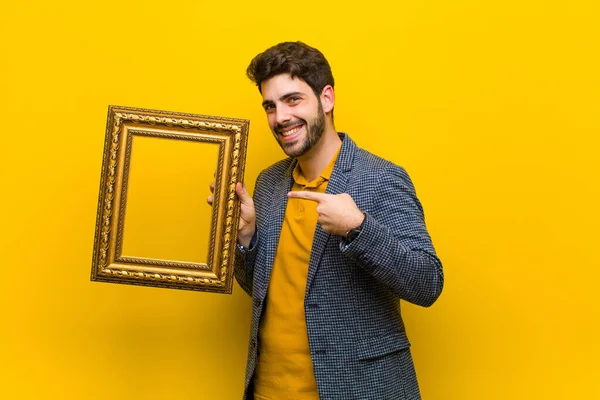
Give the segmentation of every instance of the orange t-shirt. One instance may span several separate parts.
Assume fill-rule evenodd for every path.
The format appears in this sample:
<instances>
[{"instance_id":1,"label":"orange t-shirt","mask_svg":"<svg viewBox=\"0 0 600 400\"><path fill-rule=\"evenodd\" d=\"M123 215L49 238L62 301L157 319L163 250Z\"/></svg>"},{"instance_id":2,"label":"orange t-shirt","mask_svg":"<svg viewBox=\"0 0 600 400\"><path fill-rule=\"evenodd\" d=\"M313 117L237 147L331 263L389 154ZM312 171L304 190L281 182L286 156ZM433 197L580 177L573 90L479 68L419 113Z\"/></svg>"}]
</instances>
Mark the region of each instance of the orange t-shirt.
<instances>
[{"instance_id":1,"label":"orange t-shirt","mask_svg":"<svg viewBox=\"0 0 600 400\"><path fill-rule=\"evenodd\" d=\"M279 241L269 284L264 314L259 329L259 355L254 380L254 392L256 400L297 399L295 400L319 399L310 351L304 309L304 299L312 244L318 218L316 202L302 199L288 199ZM303 190L324 193L339 152L339 148L326 169L313 181L309 182L303 177L298 163L293 172L294 182L292 191Z\"/></svg>"}]
</instances>

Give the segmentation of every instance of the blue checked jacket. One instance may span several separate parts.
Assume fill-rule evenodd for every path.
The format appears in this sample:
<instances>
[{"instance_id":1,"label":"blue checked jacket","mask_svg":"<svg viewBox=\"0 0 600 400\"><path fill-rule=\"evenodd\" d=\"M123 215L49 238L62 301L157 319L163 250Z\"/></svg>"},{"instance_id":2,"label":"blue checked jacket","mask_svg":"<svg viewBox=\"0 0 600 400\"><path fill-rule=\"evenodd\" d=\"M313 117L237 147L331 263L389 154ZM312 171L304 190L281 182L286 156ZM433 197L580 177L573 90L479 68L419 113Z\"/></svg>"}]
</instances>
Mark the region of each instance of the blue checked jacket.
<instances>
[{"instance_id":1,"label":"blue checked jacket","mask_svg":"<svg viewBox=\"0 0 600 400\"><path fill-rule=\"evenodd\" d=\"M340 133L343 143L326 191L331 194L348 193L366 216L361 233L348 244L342 237L326 233L317 224L310 259L304 307L311 355L320 398L336 400L367 399L381 400L421 399L406 332L400 311L399 299L426 307L432 305L441 293L443 285L443 271L425 226L423 211L409 176L402 168L357 147L347 134ZM257 360L257 337L273 263L287 203L287 194L293 183L292 172L297 161L289 157L260 172L255 186L254 197L257 220L257 233L251 249L237 248L235 274L238 283L253 298L253 309L245 384L244 399L253 399L251 383Z\"/></svg>"}]
</instances>

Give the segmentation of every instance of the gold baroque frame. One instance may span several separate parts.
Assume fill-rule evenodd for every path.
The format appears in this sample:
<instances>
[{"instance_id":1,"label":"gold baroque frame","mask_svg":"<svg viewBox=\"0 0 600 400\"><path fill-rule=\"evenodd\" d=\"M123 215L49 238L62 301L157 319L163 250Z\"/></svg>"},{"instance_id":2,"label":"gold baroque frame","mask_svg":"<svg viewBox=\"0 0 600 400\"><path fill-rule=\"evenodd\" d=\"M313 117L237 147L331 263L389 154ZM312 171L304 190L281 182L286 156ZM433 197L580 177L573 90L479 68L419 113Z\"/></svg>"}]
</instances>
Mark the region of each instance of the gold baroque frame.
<instances>
[{"instance_id":1,"label":"gold baroque frame","mask_svg":"<svg viewBox=\"0 0 600 400\"><path fill-rule=\"evenodd\" d=\"M249 125L249 120L218 117L117 106L109 106L96 225L91 280L96 281L223 293L232 293L235 248L239 215L239 201L235 192L236 182L243 180ZM218 163L216 167L215 184L210 240L207 264L200 263L137 257L124 257L121 253L129 168L133 135L149 136L158 138L195 141L219 144Z\"/></svg>"}]
</instances>

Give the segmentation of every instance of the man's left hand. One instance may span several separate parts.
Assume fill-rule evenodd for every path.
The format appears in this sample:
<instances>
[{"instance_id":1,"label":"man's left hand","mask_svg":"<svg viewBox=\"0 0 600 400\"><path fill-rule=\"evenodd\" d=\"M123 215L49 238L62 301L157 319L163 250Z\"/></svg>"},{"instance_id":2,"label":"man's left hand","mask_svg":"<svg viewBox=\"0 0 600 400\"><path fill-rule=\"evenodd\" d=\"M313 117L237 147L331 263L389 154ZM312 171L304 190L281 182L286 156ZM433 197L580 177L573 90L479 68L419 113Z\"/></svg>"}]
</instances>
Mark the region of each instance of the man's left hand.
<instances>
[{"instance_id":1,"label":"man's left hand","mask_svg":"<svg viewBox=\"0 0 600 400\"><path fill-rule=\"evenodd\" d=\"M295 198L308 200L317 202L318 221L325 232L344 237L349 230L358 227L363 221L365 217L362 211L358 208L350 195L345 193L335 195L305 191L293 191L288 193L288 198Z\"/></svg>"}]
</instances>

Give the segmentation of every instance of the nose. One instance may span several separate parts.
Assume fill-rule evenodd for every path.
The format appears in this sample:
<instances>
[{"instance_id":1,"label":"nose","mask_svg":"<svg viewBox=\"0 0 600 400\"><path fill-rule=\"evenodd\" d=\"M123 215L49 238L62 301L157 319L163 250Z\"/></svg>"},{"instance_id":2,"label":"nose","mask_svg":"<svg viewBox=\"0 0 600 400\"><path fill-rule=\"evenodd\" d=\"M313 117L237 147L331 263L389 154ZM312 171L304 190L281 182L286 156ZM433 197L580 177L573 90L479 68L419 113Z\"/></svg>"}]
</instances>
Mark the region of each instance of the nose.
<instances>
[{"instance_id":1,"label":"nose","mask_svg":"<svg viewBox=\"0 0 600 400\"><path fill-rule=\"evenodd\" d=\"M286 106L280 106L276 108L276 113L275 118L276 122L278 125L282 125L290 121L291 117Z\"/></svg>"}]
</instances>

